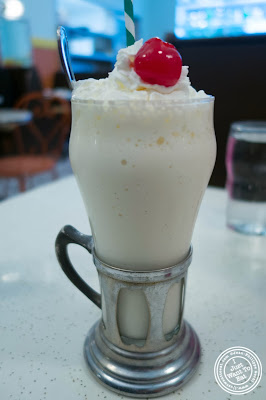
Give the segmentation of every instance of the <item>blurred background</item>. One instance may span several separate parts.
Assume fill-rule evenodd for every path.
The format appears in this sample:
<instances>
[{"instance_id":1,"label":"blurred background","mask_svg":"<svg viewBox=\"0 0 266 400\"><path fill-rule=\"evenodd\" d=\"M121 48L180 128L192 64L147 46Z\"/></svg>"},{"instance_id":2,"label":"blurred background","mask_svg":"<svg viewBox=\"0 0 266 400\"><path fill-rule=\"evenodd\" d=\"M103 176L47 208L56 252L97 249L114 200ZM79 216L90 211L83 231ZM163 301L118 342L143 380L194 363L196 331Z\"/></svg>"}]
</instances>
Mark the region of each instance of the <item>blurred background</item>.
<instances>
[{"instance_id":1,"label":"blurred background","mask_svg":"<svg viewBox=\"0 0 266 400\"><path fill-rule=\"evenodd\" d=\"M21 0L0 0L0 199L6 198L71 173L68 157L68 144L71 120L70 109L70 92L60 65L57 48L56 27L63 24L67 31L74 73L78 79L92 77L97 79L106 77L113 68L117 51L126 45L123 0L47 0L43 1ZM157 36L174 44L181 53L184 65L189 65L192 85L197 89L202 89L216 97L215 124L218 148L217 160L210 184L223 187L225 183L225 149L230 125L234 120L266 120L266 78L266 0L134 0L134 8L137 39Z\"/></svg>"}]
</instances>

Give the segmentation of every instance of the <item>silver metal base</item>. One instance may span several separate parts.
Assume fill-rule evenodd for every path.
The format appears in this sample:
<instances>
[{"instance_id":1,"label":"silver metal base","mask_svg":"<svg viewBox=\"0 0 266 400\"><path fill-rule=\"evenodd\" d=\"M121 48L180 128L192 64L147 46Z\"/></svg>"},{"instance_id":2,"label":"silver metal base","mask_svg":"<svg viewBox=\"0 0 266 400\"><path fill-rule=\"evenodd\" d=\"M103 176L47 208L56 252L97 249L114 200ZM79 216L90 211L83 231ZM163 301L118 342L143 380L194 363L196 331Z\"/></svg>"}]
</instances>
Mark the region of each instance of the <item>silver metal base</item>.
<instances>
[{"instance_id":1,"label":"silver metal base","mask_svg":"<svg viewBox=\"0 0 266 400\"><path fill-rule=\"evenodd\" d=\"M121 349L110 342L104 335L104 328L102 322L98 321L90 330L84 344L84 353L90 369L97 380L108 388L122 395L142 398L149 397L158 397L171 392L181 387L184 383L190 379L195 372L199 362L200 356L200 344L197 335L191 326L184 320L175 342L165 349L155 352L146 352L142 353Z\"/></svg>"}]
</instances>

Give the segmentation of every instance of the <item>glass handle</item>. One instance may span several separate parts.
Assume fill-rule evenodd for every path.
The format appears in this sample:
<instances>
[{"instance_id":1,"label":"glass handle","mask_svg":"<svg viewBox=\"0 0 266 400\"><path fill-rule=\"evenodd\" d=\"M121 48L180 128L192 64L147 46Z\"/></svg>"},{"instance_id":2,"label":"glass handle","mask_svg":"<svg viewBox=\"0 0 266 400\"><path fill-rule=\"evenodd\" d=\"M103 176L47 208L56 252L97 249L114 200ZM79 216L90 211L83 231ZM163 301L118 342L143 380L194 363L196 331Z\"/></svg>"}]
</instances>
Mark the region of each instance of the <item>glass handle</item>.
<instances>
[{"instance_id":1,"label":"glass handle","mask_svg":"<svg viewBox=\"0 0 266 400\"><path fill-rule=\"evenodd\" d=\"M80 276L76 271L70 260L67 248L69 244L76 244L81 246L87 250L91 255L93 244L93 238L80 232L76 229L69 225L65 225L61 230L56 238L55 247L57 258L62 269L66 275L75 286L97 306L101 309L101 295L89 286Z\"/></svg>"}]
</instances>

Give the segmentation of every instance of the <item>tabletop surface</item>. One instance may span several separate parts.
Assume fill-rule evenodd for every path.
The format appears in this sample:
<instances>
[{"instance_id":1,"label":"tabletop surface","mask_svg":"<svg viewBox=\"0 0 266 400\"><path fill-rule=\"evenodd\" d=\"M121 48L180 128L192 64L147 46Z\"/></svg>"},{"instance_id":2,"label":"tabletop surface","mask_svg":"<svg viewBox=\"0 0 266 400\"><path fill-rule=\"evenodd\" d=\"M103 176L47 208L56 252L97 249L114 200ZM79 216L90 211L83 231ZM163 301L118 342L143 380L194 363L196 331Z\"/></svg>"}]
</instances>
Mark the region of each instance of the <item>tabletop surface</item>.
<instances>
[{"instance_id":1,"label":"tabletop surface","mask_svg":"<svg viewBox=\"0 0 266 400\"><path fill-rule=\"evenodd\" d=\"M71 400L118 399L125 398L102 387L90 374L83 356L83 343L88 330L100 316L100 311L70 283L61 270L55 257L54 242L58 231L66 224L71 224L85 233L91 233L81 198L74 178L70 177L15 197L0 204L0 230L1 234L0 249L0 339L0 400ZM265 253L266 237L253 237L241 235L226 228L225 221L226 193L219 189L207 189L193 235L194 256L189 271L186 298L185 317L196 330L201 340L202 356L200 365L194 377L184 386L175 392L162 398L172 400L227 400L235 398L221 389L215 381L213 371L215 361L222 351L234 346L248 347L258 355L264 369L261 381L256 389L242 397L247 400L264 400L266 396L265 374L266 368L266 315L265 311L266 297L266 258ZM90 256L84 249L71 245L70 255L79 272L93 287L98 288L97 274Z\"/></svg>"}]
</instances>

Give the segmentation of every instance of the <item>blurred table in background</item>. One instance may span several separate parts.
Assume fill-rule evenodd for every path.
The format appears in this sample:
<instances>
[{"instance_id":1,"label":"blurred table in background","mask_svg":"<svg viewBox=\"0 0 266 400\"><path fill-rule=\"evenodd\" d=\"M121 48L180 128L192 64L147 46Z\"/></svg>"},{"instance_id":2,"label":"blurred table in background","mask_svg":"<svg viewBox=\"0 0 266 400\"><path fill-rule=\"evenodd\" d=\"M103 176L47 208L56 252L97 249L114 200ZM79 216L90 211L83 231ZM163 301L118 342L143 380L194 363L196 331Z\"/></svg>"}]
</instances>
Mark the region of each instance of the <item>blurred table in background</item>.
<instances>
[{"instance_id":1,"label":"blurred table in background","mask_svg":"<svg viewBox=\"0 0 266 400\"><path fill-rule=\"evenodd\" d=\"M33 116L32 112L27 110L21 110L9 108L0 108L0 148L1 146L0 156L9 154L14 152L14 140L13 135L14 131L17 126L24 125L31 121Z\"/></svg>"},{"instance_id":2,"label":"blurred table in background","mask_svg":"<svg viewBox=\"0 0 266 400\"><path fill-rule=\"evenodd\" d=\"M23 121L24 127L14 123L14 134L12 135L14 140L14 152L4 153L4 157L0 158L0 177L8 180L15 179L19 182L20 191L26 191L31 178L42 173L49 172L55 180L57 177L56 165L62 154L64 145L69 136L71 115L69 102L62 98L51 96L45 97L42 92L36 92L22 96L16 104L16 109L5 114L3 119L5 123L12 120ZM5 191L4 196L8 196L8 186ZM31 113L32 118L28 120ZM18 118L21 116L25 118Z\"/></svg>"},{"instance_id":3,"label":"blurred table in background","mask_svg":"<svg viewBox=\"0 0 266 400\"><path fill-rule=\"evenodd\" d=\"M13 125L22 125L28 123L32 118L32 112L27 110L21 110L9 108L4 108L0 109L0 130L9 126L10 124L13 128Z\"/></svg>"},{"instance_id":4,"label":"blurred table in background","mask_svg":"<svg viewBox=\"0 0 266 400\"><path fill-rule=\"evenodd\" d=\"M58 97L63 99L69 101L71 100L72 92L70 89L63 87L57 87L52 89L50 88L44 89L43 91L43 95L46 97Z\"/></svg>"}]
</instances>

